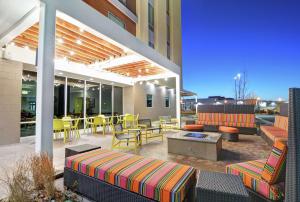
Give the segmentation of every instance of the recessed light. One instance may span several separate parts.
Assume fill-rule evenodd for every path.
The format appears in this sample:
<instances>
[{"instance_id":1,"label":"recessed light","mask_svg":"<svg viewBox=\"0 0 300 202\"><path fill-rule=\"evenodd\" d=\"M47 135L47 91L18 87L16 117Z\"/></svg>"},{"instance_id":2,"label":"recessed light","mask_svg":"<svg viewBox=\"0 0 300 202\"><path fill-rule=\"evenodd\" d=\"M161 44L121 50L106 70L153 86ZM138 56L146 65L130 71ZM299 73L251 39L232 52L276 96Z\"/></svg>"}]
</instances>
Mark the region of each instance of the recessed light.
<instances>
[{"instance_id":1,"label":"recessed light","mask_svg":"<svg viewBox=\"0 0 300 202\"><path fill-rule=\"evenodd\" d=\"M70 53L69 51L70 55L74 56L73 55L75 54L74 51L70 51Z\"/></svg>"},{"instance_id":2,"label":"recessed light","mask_svg":"<svg viewBox=\"0 0 300 202\"><path fill-rule=\"evenodd\" d=\"M80 32L83 33L84 31L84 29L82 28L80 28Z\"/></svg>"},{"instance_id":3,"label":"recessed light","mask_svg":"<svg viewBox=\"0 0 300 202\"><path fill-rule=\"evenodd\" d=\"M143 83L143 81L140 81L139 84L142 85Z\"/></svg>"},{"instance_id":4,"label":"recessed light","mask_svg":"<svg viewBox=\"0 0 300 202\"><path fill-rule=\"evenodd\" d=\"M24 46L25 49L28 50L29 50L29 47L28 46Z\"/></svg>"},{"instance_id":5,"label":"recessed light","mask_svg":"<svg viewBox=\"0 0 300 202\"><path fill-rule=\"evenodd\" d=\"M64 43L64 40L62 38L58 38L57 40L59 44L60 42L60 44Z\"/></svg>"},{"instance_id":6,"label":"recessed light","mask_svg":"<svg viewBox=\"0 0 300 202\"><path fill-rule=\"evenodd\" d=\"M141 73L141 69L138 69L138 72Z\"/></svg>"},{"instance_id":7,"label":"recessed light","mask_svg":"<svg viewBox=\"0 0 300 202\"><path fill-rule=\"evenodd\" d=\"M130 76L130 73L128 71L126 75L129 76Z\"/></svg>"},{"instance_id":8,"label":"recessed light","mask_svg":"<svg viewBox=\"0 0 300 202\"><path fill-rule=\"evenodd\" d=\"M149 71L148 67L146 70L147 74Z\"/></svg>"},{"instance_id":9,"label":"recessed light","mask_svg":"<svg viewBox=\"0 0 300 202\"><path fill-rule=\"evenodd\" d=\"M75 41L77 42L76 43L79 45L83 44L81 43L83 42L79 39Z\"/></svg>"},{"instance_id":10,"label":"recessed light","mask_svg":"<svg viewBox=\"0 0 300 202\"><path fill-rule=\"evenodd\" d=\"M14 46L16 44L13 42L11 42L10 45Z\"/></svg>"}]
</instances>

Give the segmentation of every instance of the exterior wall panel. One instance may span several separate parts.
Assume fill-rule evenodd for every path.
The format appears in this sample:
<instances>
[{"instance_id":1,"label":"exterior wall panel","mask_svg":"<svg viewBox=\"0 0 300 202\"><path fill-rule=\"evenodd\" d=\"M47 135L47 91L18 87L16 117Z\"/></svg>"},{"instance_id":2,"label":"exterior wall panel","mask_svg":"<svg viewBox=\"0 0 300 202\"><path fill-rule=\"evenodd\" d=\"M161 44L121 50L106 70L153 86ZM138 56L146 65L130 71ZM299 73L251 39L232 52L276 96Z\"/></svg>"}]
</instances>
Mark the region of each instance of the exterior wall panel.
<instances>
[{"instance_id":1,"label":"exterior wall panel","mask_svg":"<svg viewBox=\"0 0 300 202\"><path fill-rule=\"evenodd\" d=\"M22 63L6 60L0 58L0 95L1 99L0 100L0 145L11 144L20 142L20 126L21 104L21 100L22 78Z\"/></svg>"},{"instance_id":2,"label":"exterior wall panel","mask_svg":"<svg viewBox=\"0 0 300 202\"><path fill-rule=\"evenodd\" d=\"M111 4L106 0L84 0L84 2L85 2L95 9L97 10L104 15L107 16L108 16L109 11L111 13L125 23L125 27L127 31L134 35L136 35L136 24L128 17ZM132 6L134 6L134 4L129 4Z\"/></svg>"}]
</instances>

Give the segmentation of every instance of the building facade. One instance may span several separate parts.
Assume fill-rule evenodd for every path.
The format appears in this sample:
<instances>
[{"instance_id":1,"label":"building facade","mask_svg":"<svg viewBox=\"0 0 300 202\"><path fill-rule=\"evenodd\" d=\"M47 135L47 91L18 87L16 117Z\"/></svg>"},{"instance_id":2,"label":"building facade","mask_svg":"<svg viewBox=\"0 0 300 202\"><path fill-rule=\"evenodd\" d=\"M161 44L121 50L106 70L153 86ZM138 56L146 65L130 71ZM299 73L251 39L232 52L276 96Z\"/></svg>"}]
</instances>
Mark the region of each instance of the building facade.
<instances>
[{"instance_id":1,"label":"building facade","mask_svg":"<svg viewBox=\"0 0 300 202\"><path fill-rule=\"evenodd\" d=\"M13 0L6 5L0 6L1 19L7 18L6 23L1 24L0 35L1 54L0 63L1 90L0 94L3 98L0 103L1 116L0 121L0 144L9 144L18 142L21 136L37 135L37 150L48 150L50 137L44 137L52 132L52 119L70 116L82 118L81 128L85 127L84 122L85 118L101 114L110 115L127 113L140 114L140 118L150 118L157 121L159 116L169 115L180 118L180 110L181 50L181 0L146 0L142 1L130 0L89 0L69 2L63 1L34 0L26 2L21 10L16 9L22 0Z\"/></svg>"}]
</instances>

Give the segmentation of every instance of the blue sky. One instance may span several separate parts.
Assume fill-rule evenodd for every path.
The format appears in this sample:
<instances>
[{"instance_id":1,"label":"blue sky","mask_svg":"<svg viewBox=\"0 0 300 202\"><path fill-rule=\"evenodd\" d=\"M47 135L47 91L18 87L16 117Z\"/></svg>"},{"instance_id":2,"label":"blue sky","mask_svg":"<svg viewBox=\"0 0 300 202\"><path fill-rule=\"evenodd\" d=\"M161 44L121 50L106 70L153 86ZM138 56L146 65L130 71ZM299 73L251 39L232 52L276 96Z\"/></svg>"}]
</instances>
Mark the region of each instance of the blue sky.
<instances>
[{"instance_id":1,"label":"blue sky","mask_svg":"<svg viewBox=\"0 0 300 202\"><path fill-rule=\"evenodd\" d=\"M288 97L288 87L300 87L300 1L294 0L182 0L182 7L183 73L183 84L184 88L198 93L199 97L206 97L210 95L220 95L230 97L234 97L234 82L233 77L240 72L246 71L248 75L248 83L249 92L253 92L260 97L264 99L277 99L281 97L285 99Z\"/></svg>"}]
</instances>

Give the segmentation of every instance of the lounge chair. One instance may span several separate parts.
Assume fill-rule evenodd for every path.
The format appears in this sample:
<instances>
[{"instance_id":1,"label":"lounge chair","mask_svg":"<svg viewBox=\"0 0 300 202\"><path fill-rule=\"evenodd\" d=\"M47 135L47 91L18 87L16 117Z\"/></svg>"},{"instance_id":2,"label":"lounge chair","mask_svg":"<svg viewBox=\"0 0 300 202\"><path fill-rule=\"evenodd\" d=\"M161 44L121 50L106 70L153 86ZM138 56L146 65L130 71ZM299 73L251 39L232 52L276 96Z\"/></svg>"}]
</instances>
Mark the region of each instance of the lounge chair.
<instances>
[{"instance_id":1,"label":"lounge chair","mask_svg":"<svg viewBox=\"0 0 300 202\"><path fill-rule=\"evenodd\" d=\"M239 175L242 179L244 184L248 189L253 198L258 198L263 199L266 201L279 201L283 200L284 196L284 184L285 170L287 151L287 147L285 143L278 141L274 144L268 159L250 161L241 163L233 164L226 166L226 173L235 175Z\"/></svg>"}]
</instances>

